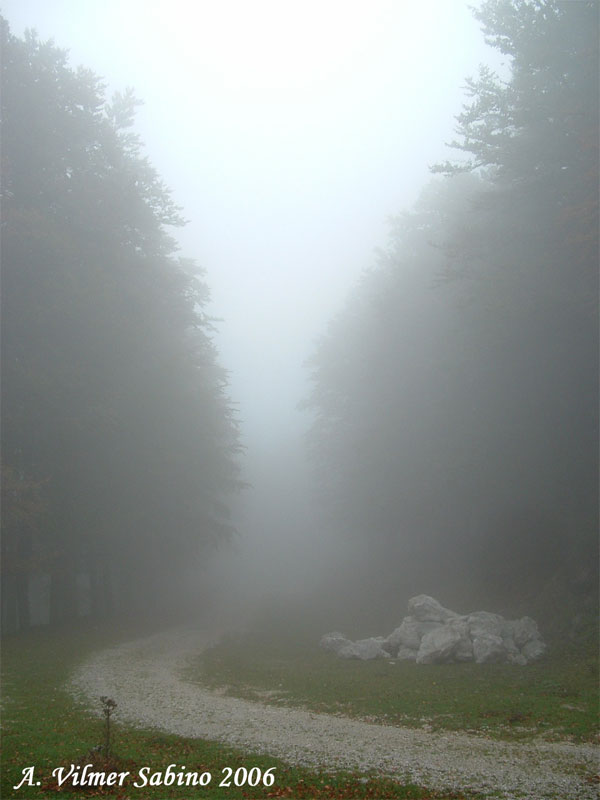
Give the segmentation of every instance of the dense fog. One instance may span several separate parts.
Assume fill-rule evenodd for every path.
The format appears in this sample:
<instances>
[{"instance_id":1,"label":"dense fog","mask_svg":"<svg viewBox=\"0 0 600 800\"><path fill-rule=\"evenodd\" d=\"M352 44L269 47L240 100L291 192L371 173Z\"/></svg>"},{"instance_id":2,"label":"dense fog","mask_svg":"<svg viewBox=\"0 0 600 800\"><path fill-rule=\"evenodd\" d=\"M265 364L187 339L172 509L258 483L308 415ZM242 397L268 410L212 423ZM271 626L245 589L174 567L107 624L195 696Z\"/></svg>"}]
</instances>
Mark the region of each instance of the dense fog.
<instances>
[{"instance_id":1,"label":"dense fog","mask_svg":"<svg viewBox=\"0 0 600 800\"><path fill-rule=\"evenodd\" d=\"M567 597L575 609L593 610L597 583L598 489L598 5L593 2L482 0L473 11L457 2L260 3L88 3L4 2L3 91L3 618L6 631L83 616L192 612L209 625L227 627L289 623L373 633L402 618L409 596L424 592L463 612L487 599L496 611L523 612L540 598Z\"/></svg>"}]
</instances>

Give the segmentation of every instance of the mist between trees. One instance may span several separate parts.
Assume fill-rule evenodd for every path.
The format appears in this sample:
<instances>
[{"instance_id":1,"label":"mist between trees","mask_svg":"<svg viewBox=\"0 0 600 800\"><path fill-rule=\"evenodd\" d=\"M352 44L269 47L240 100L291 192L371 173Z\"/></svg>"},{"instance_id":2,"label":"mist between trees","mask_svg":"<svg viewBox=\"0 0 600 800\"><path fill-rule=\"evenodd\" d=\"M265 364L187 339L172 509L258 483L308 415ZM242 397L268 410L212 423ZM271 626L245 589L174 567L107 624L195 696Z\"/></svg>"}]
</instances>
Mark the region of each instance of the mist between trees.
<instances>
[{"instance_id":1,"label":"mist between trees","mask_svg":"<svg viewBox=\"0 0 600 800\"><path fill-rule=\"evenodd\" d=\"M511 60L506 82L484 67L467 85L467 102L457 118L457 161L433 167L437 174L414 208L393 218L387 243L323 335L309 361L312 388L304 401L315 417L306 440L316 477L314 499L323 533L333 543L326 589L348 599L348 579L362 583L376 607L396 600L443 585L458 597L467 583L500 597L558 586L589 608L597 581L598 480L598 5L593 2L486 0L476 13L488 40ZM131 131L137 100L128 92L106 101L101 82L90 72L69 68L64 52L30 34L22 41L3 24L3 238L2 579L4 631L27 628L32 584L48 583L46 616L51 622L161 607L184 569L234 534L227 508L239 488L239 427L211 338L207 287L194 264L180 258L169 230L184 221Z\"/></svg>"},{"instance_id":2,"label":"mist between trees","mask_svg":"<svg viewBox=\"0 0 600 800\"><path fill-rule=\"evenodd\" d=\"M162 586L177 586L177 574L186 561L197 557L198 548L231 537L225 498L237 488L237 426L226 395L226 380L211 343L211 321L204 311L209 291L192 263L176 258L176 243L166 230L184 221L131 131L136 102L130 92L106 102L100 81L90 72L69 69L64 52L31 36L18 41L3 24L3 422L2 431L4 531L3 540L3 611L6 631L29 625L28 585L33 577L49 576L48 619L55 623L78 615L77 581L87 584L85 608L92 616L160 606Z\"/></svg>"}]
</instances>

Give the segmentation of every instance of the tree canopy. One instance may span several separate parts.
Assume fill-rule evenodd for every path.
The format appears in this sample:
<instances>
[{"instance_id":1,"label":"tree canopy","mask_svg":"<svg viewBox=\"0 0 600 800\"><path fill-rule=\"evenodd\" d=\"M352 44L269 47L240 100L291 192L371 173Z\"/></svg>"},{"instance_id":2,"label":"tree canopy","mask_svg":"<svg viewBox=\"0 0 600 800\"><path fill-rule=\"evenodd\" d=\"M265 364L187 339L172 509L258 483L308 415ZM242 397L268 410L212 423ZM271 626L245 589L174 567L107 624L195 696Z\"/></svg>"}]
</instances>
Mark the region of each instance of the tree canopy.
<instances>
[{"instance_id":1,"label":"tree canopy","mask_svg":"<svg viewBox=\"0 0 600 800\"><path fill-rule=\"evenodd\" d=\"M26 583L35 575L50 575L49 608L51 620L63 620L88 607L94 615L160 603L161 587L171 572L232 533L226 499L237 487L238 427L228 398L226 374L218 364L207 307L209 296L201 271L190 261L179 257L171 229L184 223L179 210L131 131L137 101L130 90L106 100L103 82L87 69L69 67L67 53L29 33L19 40L2 20L2 381L2 458L7 481L3 551L22 553L20 559L3 559L5 630L28 624Z\"/></svg>"},{"instance_id":2,"label":"tree canopy","mask_svg":"<svg viewBox=\"0 0 600 800\"><path fill-rule=\"evenodd\" d=\"M489 42L511 58L511 73L505 82L486 67L468 83L469 99L457 120L457 147L469 158L435 168L446 176L435 180L412 211L399 215L393 222L388 247L352 294L344 311L333 321L311 359L314 424L309 440L331 524L368 543L368 557L383 587L419 574L418 592L444 574L458 581L540 580L558 569L586 571L597 546L598 436L598 5L590 2L563 3L552 0L486 0L475 13Z\"/></svg>"}]
</instances>

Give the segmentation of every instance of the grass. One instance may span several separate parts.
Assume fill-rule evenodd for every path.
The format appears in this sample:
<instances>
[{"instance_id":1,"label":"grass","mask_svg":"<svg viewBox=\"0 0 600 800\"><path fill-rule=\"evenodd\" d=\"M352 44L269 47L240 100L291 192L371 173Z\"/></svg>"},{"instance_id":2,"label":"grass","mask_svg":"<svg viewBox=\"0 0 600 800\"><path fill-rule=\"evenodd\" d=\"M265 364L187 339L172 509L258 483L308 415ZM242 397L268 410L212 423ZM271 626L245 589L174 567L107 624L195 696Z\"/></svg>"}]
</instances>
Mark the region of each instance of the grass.
<instances>
[{"instance_id":1,"label":"grass","mask_svg":"<svg viewBox=\"0 0 600 800\"><path fill-rule=\"evenodd\" d=\"M319 648L316 638L302 639L283 634L276 636L272 633L230 638L200 656L187 674L189 678L232 695L280 705L303 706L318 711L356 717L387 724L426 728L430 730L461 730L508 740L530 739L538 735L546 739L568 739L576 741L598 741L598 661L595 649L573 652L552 651L540 661L525 667L497 664L471 664L417 665L413 662L343 660Z\"/></svg>"},{"instance_id":2,"label":"grass","mask_svg":"<svg viewBox=\"0 0 600 800\"><path fill-rule=\"evenodd\" d=\"M59 793L73 799L99 796L121 800L165 800L169 798L255 798L278 797L309 798L402 798L414 800L460 800L464 794L435 792L371 775L344 773L331 774L292 767L269 756L247 753L200 739L188 739L148 730L138 730L118 724L118 707L113 717L111 759L107 763L101 755L92 755L91 750L104 742L104 721L76 704L63 687L75 665L95 649L129 638L127 630L72 630L59 633L41 630L5 640L3 644L3 754L0 790L1 798L52 798ZM58 766L94 764L94 771L130 771L122 787L74 787L66 782L61 788L51 773ZM149 773L165 772L169 764L175 764L176 775L185 764L188 772L211 772L212 782L206 787L151 785L134 787L140 767L149 767ZM267 770L274 767L275 783L271 786L219 786L225 767ZM35 766L33 787L26 784L16 791L12 789L23 777L22 770Z\"/></svg>"}]
</instances>

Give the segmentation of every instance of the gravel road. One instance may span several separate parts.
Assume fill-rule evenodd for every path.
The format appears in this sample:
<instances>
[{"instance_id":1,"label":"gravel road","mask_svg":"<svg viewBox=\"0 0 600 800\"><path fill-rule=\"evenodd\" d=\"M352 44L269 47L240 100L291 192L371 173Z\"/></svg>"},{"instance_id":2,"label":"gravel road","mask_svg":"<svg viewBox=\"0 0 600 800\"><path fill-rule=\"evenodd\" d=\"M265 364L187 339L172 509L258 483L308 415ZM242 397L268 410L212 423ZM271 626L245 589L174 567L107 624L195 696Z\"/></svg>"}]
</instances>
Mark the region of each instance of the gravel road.
<instances>
[{"instance_id":1,"label":"gravel road","mask_svg":"<svg viewBox=\"0 0 600 800\"><path fill-rule=\"evenodd\" d=\"M599 770L599 749L592 745L538 742L521 744L501 742L461 733L431 733L412 729L381 725L302 710L269 706L225 696L186 681L178 674L189 658L215 642L206 632L178 629L101 651L78 668L68 686L74 695L88 705L106 694L118 702L117 719L138 727L153 728L188 737L199 737L222 742L250 751L270 754L291 763L327 769L369 770L434 788L472 789L487 796L536 800L597 800L599 786L589 781Z\"/></svg>"}]
</instances>

